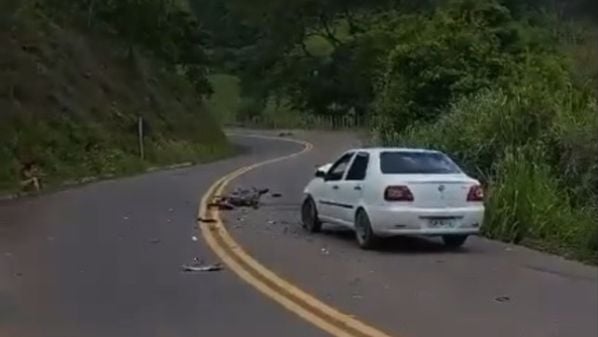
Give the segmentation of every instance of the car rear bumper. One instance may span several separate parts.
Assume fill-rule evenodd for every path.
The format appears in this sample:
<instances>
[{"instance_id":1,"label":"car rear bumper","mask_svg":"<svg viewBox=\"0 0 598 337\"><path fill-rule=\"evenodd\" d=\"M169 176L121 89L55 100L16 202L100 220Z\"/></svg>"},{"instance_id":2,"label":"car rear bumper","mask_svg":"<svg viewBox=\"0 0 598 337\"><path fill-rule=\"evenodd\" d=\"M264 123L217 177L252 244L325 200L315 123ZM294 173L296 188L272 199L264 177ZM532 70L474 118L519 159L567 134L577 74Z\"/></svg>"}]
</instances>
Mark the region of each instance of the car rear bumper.
<instances>
[{"instance_id":1,"label":"car rear bumper","mask_svg":"<svg viewBox=\"0 0 598 337\"><path fill-rule=\"evenodd\" d=\"M401 208L375 207L369 208L368 211L373 231L378 235L383 236L406 235L423 235L427 236L448 235L475 235L479 233L484 219L484 205L463 208L437 209L424 209L400 207ZM446 226L440 226L432 224L438 219L449 224Z\"/></svg>"}]
</instances>

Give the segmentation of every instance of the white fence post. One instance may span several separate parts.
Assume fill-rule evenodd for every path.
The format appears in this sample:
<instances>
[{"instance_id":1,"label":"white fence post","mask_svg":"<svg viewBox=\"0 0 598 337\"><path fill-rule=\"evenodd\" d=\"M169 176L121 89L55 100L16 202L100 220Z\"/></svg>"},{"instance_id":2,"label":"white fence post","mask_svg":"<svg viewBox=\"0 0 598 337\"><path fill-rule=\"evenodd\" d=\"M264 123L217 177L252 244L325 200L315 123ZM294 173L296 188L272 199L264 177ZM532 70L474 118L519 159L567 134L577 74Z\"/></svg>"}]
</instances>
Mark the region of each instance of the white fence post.
<instances>
[{"instance_id":1,"label":"white fence post","mask_svg":"<svg viewBox=\"0 0 598 337\"><path fill-rule=\"evenodd\" d=\"M141 159L144 160L144 151L143 132L144 132L143 127L143 117L139 116L138 119L138 132L139 150Z\"/></svg>"}]
</instances>

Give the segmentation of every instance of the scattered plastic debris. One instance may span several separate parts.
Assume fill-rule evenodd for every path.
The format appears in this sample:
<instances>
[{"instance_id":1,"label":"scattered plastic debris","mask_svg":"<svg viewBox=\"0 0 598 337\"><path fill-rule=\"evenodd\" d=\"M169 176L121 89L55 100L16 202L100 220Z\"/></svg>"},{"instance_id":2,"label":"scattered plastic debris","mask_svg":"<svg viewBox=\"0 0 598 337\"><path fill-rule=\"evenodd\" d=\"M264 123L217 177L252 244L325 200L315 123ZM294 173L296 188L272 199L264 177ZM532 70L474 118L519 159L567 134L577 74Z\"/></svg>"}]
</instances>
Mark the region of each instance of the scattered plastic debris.
<instances>
[{"instance_id":1,"label":"scattered plastic debris","mask_svg":"<svg viewBox=\"0 0 598 337\"><path fill-rule=\"evenodd\" d=\"M506 296L501 296L494 299L498 302L506 302L510 301L510 297Z\"/></svg>"},{"instance_id":2,"label":"scattered plastic debris","mask_svg":"<svg viewBox=\"0 0 598 337\"><path fill-rule=\"evenodd\" d=\"M327 255L331 254L330 253L328 249L326 248L322 248L321 250L322 254Z\"/></svg>"},{"instance_id":3,"label":"scattered plastic debris","mask_svg":"<svg viewBox=\"0 0 598 337\"><path fill-rule=\"evenodd\" d=\"M272 225L276 225L274 224L278 223L274 220L270 220L269 219L268 224Z\"/></svg>"},{"instance_id":4,"label":"scattered plastic debris","mask_svg":"<svg viewBox=\"0 0 598 337\"><path fill-rule=\"evenodd\" d=\"M220 263L215 263L217 264L205 265L198 264L188 265L183 265L182 267L183 271L188 272L211 272L218 271L222 270L222 267Z\"/></svg>"},{"instance_id":5,"label":"scattered plastic debris","mask_svg":"<svg viewBox=\"0 0 598 337\"><path fill-rule=\"evenodd\" d=\"M248 189L244 188L238 188L228 195L224 196L219 196L215 197L213 201L209 205L209 207L216 207L222 210L232 210L238 207L252 207L257 209L259 206L261 197L266 194L269 193L269 189L258 189L254 187Z\"/></svg>"},{"instance_id":6,"label":"scattered plastic debris","mask_svg":"<svg viewBox=\"0 0 598 337\"><path fill-rule=\"evenodd\" d=\"M197 242L198 240L199 239L195 236L192 236L191 240L192 238L192 241Z\"/></svg>"},{"instance_id":7,"label":"scattered plastic debris","mask_svg":"<svg viewBox=\"0 0 598 337\"><path fill-rule=\"evenodd\" d=\"M220 210L233 210L235 207L226 200L224 199L217 199L217 201L213 202L208 205L208 207L213 208L217 208Z\"/></svg>"},{"instance_id":8,"label":"scattered plastic debris","mask_svg":"<svg viewBox=\"0 0 598 337\"><path fill-rule=\"evenodd\" d=\"M361 278L357 277L353 279L348 283L352 286L359 286L362 282Z\"/></svg>"}]
</instances>

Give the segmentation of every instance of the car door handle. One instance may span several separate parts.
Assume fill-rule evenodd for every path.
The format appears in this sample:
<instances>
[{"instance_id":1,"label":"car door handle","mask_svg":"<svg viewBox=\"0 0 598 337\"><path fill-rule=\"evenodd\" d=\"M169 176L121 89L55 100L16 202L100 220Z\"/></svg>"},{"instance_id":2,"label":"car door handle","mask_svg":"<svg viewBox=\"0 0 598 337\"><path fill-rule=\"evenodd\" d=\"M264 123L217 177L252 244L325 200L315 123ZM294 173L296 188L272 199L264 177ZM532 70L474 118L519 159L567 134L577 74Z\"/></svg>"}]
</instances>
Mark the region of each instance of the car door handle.
<instances>
[{"instance_id":1,"label":"car door handle","mask_svg":"<svg viewBox=\"0 0 598 337\"><path fill-rule=\"evenodd\" d=\"M360 186L356 186L355 185L354 190L359 191L363 190L362 189L362 187Z\"/></svg>"},{"instance_id":2,"label":"car door handle","mask_svg":"<svg viewBox=\"0 0 598 337\"><path fill-rule=\"evenodd\" d=\"M338 190L339 188L339 186L338 185L334 185L331 187L335 190Z\"/></svg>"}]
</instances>

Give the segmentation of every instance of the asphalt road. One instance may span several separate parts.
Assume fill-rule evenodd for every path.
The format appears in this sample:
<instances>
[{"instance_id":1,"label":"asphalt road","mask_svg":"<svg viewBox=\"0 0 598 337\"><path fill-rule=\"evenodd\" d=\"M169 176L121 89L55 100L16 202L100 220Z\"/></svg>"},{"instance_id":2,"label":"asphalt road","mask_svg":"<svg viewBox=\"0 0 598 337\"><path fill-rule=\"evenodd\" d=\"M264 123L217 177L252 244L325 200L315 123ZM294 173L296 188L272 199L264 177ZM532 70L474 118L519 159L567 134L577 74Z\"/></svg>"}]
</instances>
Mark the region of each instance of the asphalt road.
<instances>
[{"instance_id":1,"label":"asphalt road","mask_svg":"<svg viewBox=\"0 0 598 337\"><path fill-rule=\"evenodd\" d=\"M301 150L298 144L235 136L234 141L247 147L245 154L231 159L200 166L99 183L36 198L0 203L0 336L38 337L119 336L327 336L323 332L259 293L229 270L209 273L184 273L179 267L196 257L208 263L219 262L200 237L195 220L199 199L214 180L239 167ZM594 337L598 335L598 269L525 249L479 239L473 240L460 252L448 252L438 243L420 240L388 240L379 252L364 252L358 249L347 231L331 228L321 235L308 235L299 228L298 210L302 188L311 177L315 165L325 163L344 149L359 144L353 135L346 134L302 134L316 146L305 155L254 170L235 181L234 185L265 187L282 194L281 198L266 197L259 210L229 212L225 214L226 223L236 240L258 260L281 276L324 301L394 336L451 336Z\"/></svg>"}]
</instances>

